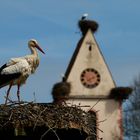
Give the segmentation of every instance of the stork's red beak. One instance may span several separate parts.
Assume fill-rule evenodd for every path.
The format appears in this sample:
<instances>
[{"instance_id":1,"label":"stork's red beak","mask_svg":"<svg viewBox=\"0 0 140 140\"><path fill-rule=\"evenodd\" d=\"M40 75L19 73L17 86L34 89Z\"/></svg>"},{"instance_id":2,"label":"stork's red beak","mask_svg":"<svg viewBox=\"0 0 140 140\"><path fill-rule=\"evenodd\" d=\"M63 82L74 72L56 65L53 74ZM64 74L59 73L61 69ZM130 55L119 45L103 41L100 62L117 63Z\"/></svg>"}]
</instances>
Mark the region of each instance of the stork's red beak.
<instances>
[{"instance_id":1,"label":"stork's red beak","mask_svg":"<svg viewBox=\"0 0 140 140\"><path fill-rule=\"evenodd\" d=\"M38 44L36 44L36 48L44 54L45 54L45 53Z\"/></svg>"}]
</instances>

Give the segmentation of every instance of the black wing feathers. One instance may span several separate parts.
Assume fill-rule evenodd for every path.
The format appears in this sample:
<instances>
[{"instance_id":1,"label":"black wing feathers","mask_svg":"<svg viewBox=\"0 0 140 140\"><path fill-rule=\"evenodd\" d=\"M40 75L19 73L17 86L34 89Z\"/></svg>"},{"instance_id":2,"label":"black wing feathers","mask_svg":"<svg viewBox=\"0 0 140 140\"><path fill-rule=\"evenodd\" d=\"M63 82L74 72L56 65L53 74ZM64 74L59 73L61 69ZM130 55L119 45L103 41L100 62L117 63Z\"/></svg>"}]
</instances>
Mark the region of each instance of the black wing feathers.
<instances>
[{"instance_id":1,"label":"black wing feathers","mask_svg":"<svg viewBox=\"0 0 140 140\"><path fill-rule=\"evenodd\" d=\"M0 68L0 88L2 88L2 87L7 85L10 81L17 79L21 74L21 73L5 74L1 74L2 70L8 66L5 64Z\"/></svg>"},{"instance_id":2,"label":"black wing feathers","mask_svg":"<svg viewBox=\"0 0 140 140\"><path fill-rule=\"evenodd\" d=\"M4 64L4 65L0 67L0 73L1 75L1 71L8 66L6 65L8 64Z\"/></svg>"}]
</instances>

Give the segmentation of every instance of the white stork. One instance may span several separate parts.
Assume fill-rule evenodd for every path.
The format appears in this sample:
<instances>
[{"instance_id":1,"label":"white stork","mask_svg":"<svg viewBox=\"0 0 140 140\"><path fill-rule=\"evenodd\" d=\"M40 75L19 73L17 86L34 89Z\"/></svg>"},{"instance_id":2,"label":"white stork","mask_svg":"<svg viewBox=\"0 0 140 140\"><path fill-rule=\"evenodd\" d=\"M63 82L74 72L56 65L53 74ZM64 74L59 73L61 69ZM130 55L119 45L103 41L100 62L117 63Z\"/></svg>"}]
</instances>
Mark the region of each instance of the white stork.
<instances>
[{"instance_id":1,"label":"white stork","mask_svg":"<svg viewBox=\"0 0 140 140\"><path fill-rule=\"evenodd\" d=\"M19 103L20 101L20 86L25 83L27 79L30 74L34 73L39 64L39 57L36 48L42 52L44 54L45 54L44 52L39 46L36 40L32 39L28 42L28 46L31 51L31 54L23 57L16 58L12 58L5 64L0 68L0 88L4 87L5 86L9 85L9 87L7 91L7 95L6 97L5 104L7 104L7 100L10 92L10 90L13 85L17 85L17 95Z\"/></svg>"},{"instance_id":2,"label":"white stork","mask_svg":"<svg viewBox=\"0 0 140 140\"><path fill-rule=\"evenodd\" d=\"M88 14L86 13L82 15L81 20L85 20L88 16Z\"/></svg>"}]
</instances>

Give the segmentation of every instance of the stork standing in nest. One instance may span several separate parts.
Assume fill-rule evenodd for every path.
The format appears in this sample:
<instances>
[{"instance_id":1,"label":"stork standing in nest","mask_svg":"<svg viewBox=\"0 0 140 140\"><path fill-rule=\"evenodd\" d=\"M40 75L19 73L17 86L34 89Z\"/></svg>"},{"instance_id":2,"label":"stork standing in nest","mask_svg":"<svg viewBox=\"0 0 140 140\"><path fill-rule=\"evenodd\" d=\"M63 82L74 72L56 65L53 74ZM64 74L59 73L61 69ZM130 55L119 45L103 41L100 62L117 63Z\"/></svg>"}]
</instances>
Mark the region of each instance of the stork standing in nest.
<instances>
[{"instance_id":1,"label":"stork standing in nest","mask_svg":"<svg viewBox=\"0 0 140 140\"><path fill-rule=\"evenodd\" d=\"M5 64L0 68L0 88L4 87L5 86L9 85L9 89L8 87L5 103L6 105L7 103L8 97L12 86L15 85L17 85L17 95L19 103L20 101L20 88L23 83L24 85L26 81L30 74L34 73L39 64L39 57L36 48L44 54L45 54L44 52L39 46L36 40L32 39L28 42L28 46L31 51L31 54L23 57L16 58L12 58Z\"/></svg>"}]
</instances>

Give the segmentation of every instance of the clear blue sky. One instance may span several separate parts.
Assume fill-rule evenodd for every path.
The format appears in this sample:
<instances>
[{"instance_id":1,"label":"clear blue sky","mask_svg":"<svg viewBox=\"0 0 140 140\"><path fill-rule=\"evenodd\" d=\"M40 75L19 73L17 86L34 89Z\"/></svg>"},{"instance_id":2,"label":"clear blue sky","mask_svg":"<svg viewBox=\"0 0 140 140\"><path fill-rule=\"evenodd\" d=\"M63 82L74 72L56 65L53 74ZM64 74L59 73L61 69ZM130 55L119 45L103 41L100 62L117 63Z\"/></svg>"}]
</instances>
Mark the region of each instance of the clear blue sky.
<instances>
[{"instance_id":1,"label":"clear blue sky","mask_svg":"<svg viewBox=\"0 0 140 140\"><path fill-rule=\"evenodd\" d=\"M21 87L21 96L22 100L33 101L34 99L33 92L35 95L37 102L51 102L51 91L53 84L61 80L61 74L64 73L78 41L80 36L79 30L77 26L77 22L80 18L83 13L87 13L89 14L88 18L95 20L99 23L99 30L95 35L96 39L105 58L109 66L115 81L118 86L127 86L131 84L135 76L137 76L140 72L140 10L139 6L140 2L139 0L119 0L115 1L109 0L37 0L0 0L0 65L2 65L8 61L12 57L16 57L23 56L30 53L27 46L28 39L34 38L37 40L42 48L46 52L46 56L40 53L40 58L41 60L40 65L35 74L29 77L26 84ZM3 103L5 99L4 98L7 87L0 89L0 103ZM13 100L17 99L16 95L15 86L11 91L11 97Z\"/></svg>"}]
</instances>

